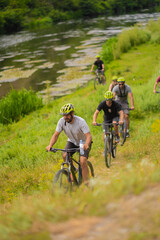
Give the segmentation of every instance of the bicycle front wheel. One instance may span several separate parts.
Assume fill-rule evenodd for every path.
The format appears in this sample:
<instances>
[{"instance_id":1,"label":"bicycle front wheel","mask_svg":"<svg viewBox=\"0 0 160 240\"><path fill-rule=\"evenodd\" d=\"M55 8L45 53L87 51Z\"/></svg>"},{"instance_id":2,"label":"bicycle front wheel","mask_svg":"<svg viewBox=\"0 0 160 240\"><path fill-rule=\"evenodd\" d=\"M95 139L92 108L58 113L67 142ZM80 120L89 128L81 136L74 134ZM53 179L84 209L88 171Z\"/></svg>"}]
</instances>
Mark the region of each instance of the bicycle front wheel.
<instances>
[{"instance_id":1,"label":"bicycle front wheel","mask_svg":"<svg viewBox=\"0 0 160 240\"><path fill-rule=\"evenodd\" d=\"M64 193L67 193L70 189L71 191L72 184L71 177L70 179L70 174L67 170L63 169L62 169L58 171L55 176L53 180L53 190L56 190L57 188L61 189Z\"/></svg>"},{"instance_id":2,"label":"bicycle front wheel","mask_svg":"<svg viewBox=\"0 0 160 240\"><path fill-rule=\"evenodd\" d=\"M89 179L93 178L94 176L94 171L93 166L91 162L87 160L87 163L89 171Z\"/></svg>"},{"instance_id":3,"label":"bicycle front wheel","mask_svg":"<svg viewBox=\"0 0 160 240\"><path fill-rule=\"evenodd\" d=\"M126 132L127 128L126 123L125 121L121 127L119 124L119 131L120 141L120 145L123 146L126 140Z\"/></svg>"},{"instance_id":4,"label":"bicycle front wheel","mask_svg":"<svg viewBox=\"0 0 160 240\"><path fill-rule=\"evenodd\" d=\"M108 136L106 136L105 139L105 147L104 151L105 161L106 167L108 167L108 169L111 165L111 156L112 142Z\"/></svg>"},{"instance_id":5,"label":"bicycle front wheel","mask_svg":"<svg viewBox=\"0 0 160 240\"><path fill-rule=\"evenodd\" d=\"M99 84L98 77L95 77L94 82L94 89L96 89L98 84Z\"/></svg>"}]
</instances>

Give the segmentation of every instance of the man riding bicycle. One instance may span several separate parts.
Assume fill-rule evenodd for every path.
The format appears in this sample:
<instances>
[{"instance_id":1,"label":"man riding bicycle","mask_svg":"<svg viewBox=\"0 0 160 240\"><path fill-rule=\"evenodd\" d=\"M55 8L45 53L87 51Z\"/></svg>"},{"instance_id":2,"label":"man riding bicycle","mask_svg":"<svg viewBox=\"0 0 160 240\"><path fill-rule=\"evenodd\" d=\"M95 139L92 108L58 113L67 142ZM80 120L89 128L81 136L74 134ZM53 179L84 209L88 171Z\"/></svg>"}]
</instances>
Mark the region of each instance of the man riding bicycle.
<instances>
[{"instance_id":1,"label":"man riding bicycle","mask_svg":"<svg viewBox=\"0 0 160 240\"><path fill-rule=\"evenodd\" d=\"M75 110L73 104L69 103L63 106L60 110L60 114L64 116L59 120L55 131L51 139L49 145L45 148L48 152L56 142L61 132L64 131L66 135L68 138L65 148L66 149L79 148L80 139L81 140L82 140L84 144L83 147L84 151L84 155L80 155L80 162L82 169L82 176L85 183L87 183L88 178L89 176L89 172L87 164L87 161L91 147L92 139L89 128L85 120L82 118L78 116L74 115ZM67 153L63 151L63 159L65 160ZM71 157L75 152L71 153Z\"/></svg>"},{"instance_id":2,"label":"man riding bicycle","mask_svg":"<svg viewBox=\"0 0 160 240\"><path fill-rule=\"evenodd\" d=\"M96 72L99 71L100 71L101 75L102 83L105 84L104 68L104 62L101 60L99 55L96 56L96 61L94 63L91 68L91 73L96 65L97 68Z\"/></svg>"},{"instance_id":3,"label":"man riding bicycle","mask_svg":"<svg viewBox=\"0 0 160 240\"><path fill-rule=\"evenodd\" d=\"M112 78L112 82L109 87L109 91L112 91L114 87L118 84L117 81L118 77L117 76L113 76Z\"/></svg>"},{"instance_id":4,"label":"man riding bicycle","mask_svg":"<svg viewBox=\"0 0 160 240\"><path fill-rule=\"evenodd\" d=\"M118 85L114 87L112 91L116 101L117 102L120 104L121 104L123 112L124 112L124 117L126 121L127 128L126 137L129 137L129 108L128 97L129 95L131 106L131 110L134 110L134 101L133 94L130 87L126 84L125 83L125 79L122 77L121 77L117 79Z\"/></svg>"},{"instance_id":5,"label":"man riding bicycle","mask_svg":"<svg viewBox=\"0 0 160 240\"><path fill-rule=\"evenodd\" d=\"M103 126L103 142L105 137L105 132L109 131L108 130L108 126L107 126L104 124L111 123L112 123L114 128L115 134L116 136L115 141L118 142L120 141L120 138L118 132L118 127L117 122L118 124L118 121L121 126L123 123L123 112L120 104L113 100L113 94L111 91L107 91L104 95L105 100L100 103L97 108L93 116L93 125L95 126L97 125L96 120L99 113L102 109L104 111L103 120L104 125Z\"/></svg>"}]
</instances>

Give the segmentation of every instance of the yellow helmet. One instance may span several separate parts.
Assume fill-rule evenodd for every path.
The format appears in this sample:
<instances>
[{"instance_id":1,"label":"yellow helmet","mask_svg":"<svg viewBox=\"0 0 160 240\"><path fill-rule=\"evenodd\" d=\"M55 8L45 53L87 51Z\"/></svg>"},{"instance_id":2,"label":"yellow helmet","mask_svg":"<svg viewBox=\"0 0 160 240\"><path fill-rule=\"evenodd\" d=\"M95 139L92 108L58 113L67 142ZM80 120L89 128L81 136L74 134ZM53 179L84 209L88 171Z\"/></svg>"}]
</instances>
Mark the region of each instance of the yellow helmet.
<instances>
[{"instance_id":1,"label":"yellow helmet","mask_svg":"<svg viewBox=\"0 0 160 240\"><path fill-rule=\"evenodd\" d=\"M118 82L125 82L125 81L124 77L119 77L117 81Z\"/></svg>"},{"instance_id":2,"label":"yellow helmet","mask_svg":"<svg viewBox=\"0 0 160 240\"><path fill-rule=\"evenodd\" d=\"M70 103L66 104L60 109L60 114L62 115L66 115L73 111L75 111L74 106Z\"/></svg>"},{"instance_id":3,"label":"yellow helmet","mask_svg":"<svg viewBox=\"0 0 160 240\"><path fill-rule=\"evenodd\" d=\"M112 100L113 98L113 92L109 91L108 91L104 94L104 98L107 100Z\"/></svg>"},{"instance_id":4,"label":"yellow helmet","mask_svg":"<svg viewBox=\"0 0 160 240\"><path fill-rule=\"evenodd\" d=\"M100 55L96 55L96 58L100 58Z\"/></svg>"},{"instance_id":5,"label":"yellow helmet","mask_svg":"<svg viewBox=\"0 0 160 240\"><path fill-rule=\"evenodd\" d=\"M112 81L114 81L118 79L118 77L117 76L113 76L112 79Z\"/></svg>"}]
</instances>

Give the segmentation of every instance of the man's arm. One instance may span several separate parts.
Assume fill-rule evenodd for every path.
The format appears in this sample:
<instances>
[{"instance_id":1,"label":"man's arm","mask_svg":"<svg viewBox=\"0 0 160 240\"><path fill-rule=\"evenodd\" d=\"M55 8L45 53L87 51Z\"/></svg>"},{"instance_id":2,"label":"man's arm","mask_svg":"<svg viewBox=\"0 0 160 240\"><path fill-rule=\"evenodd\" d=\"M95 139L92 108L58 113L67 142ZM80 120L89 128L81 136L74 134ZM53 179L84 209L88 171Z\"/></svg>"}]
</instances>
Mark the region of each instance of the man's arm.
<instances>
[{"instance_id":1,"label":"man's arm","mask_svg":"<svg viewBox=\"0 0 160 240\"><path fill-rule=\"evenodd\" d=\"M102 69L104 72L104 64L102 64Z\"/></svg>"},{"instance_id":2,"label":"man's arm","mask_svg":"<svg viewBox=\"0 0 160 240\"><path fill-rule=\"evenodd\" d=\"M84 150L87 150L88 149L90 145L92 140L92 136L91 136L90 132L89 132L85 134L86 138L86 140L84 146Z\"/></svg>"},{"instance_id":3,"label":"man's arm","mask_svg":"<svg viewBox=\"0 0 160 240\"><path fill-rule=\"evenodd\" d=\"M133 94L131 91L129 94L128 92L129 99L130 97L131 108L133 111L134 107L134 103Z\"/></svg>"},{"instance_id":4,"label":"man's arm","mask_svg":"<svg viewBox=\"0 0 160 240\"><path fill-rule=\"evenodd\" d=\"M119 113L120 117L119 124L122 125L123 123L123 110L120 110Z\"/></svg>"},{"instance_id":5,"label":"man's arm","mask_svg":"<svg viewBox=\"0 0 160 240\"><path fill-rule=\"evenodd\" d=\"M90 71L92 72L93 70L95 65L93 64Z\"/></svg>"},{"instance_id":6,"label":"man's arm","mask_svg":"<svg viewBox=\"0 0 160 240\"><path fill-rule=\"evenodd\" d=\"M96 123L97 125L96 120L99 113L99 110L96 110L93 116L93 124L95 127Z\"/></svg>"},{"instance_id":7,"label":"man's arm","mask_svg":"<svg viewBox=\"0 0 160 240\"><path fill-rule=\"evenodd\" d=\"M49 146L46 147L46 150L49 151L50 151L50 150L52 147L56 142L58 138L60 133L56 131L55 132L52 137L50 141Z\"/></svg>"},{"instance_id":8,"label":"man's arm","mask_svg":"<svg viewBox=\"0 0 160 240\"><path fill-rule=\"evenodd\" d=\"M157 80L154 85L154 87L153 92L156 93L156 89L158 82L157 84Z\"/></svg>"},{"instance_id":9,"label":"man's arm","mask_svg":"<svg viewBox=\"0 0 160 240\"><path fill-rule=\"evenodd\" d=\"M109 86L109 91L112 91L112 82Z\"/></svg>"}]
</instances>

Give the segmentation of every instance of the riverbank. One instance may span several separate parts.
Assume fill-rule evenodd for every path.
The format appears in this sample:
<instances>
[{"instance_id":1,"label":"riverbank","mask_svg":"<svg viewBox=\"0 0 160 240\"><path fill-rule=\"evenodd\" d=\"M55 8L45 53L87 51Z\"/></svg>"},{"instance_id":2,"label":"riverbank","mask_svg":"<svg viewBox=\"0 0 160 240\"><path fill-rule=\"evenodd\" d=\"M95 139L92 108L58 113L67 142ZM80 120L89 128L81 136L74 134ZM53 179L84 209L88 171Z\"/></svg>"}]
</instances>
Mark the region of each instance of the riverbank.
<instances>
[{"instance_id":1,"label":"riverbank","mask_svg":"<svg viewBox=\"0 0 160 240\"><path fill-rule=\"evenodd\" d=\"M62 0L60 5L58 0L51 1L47 0L43 1L41 0L37 2L36 0L28 1L24 1L16 0L12 2L4 0L1 4L0 19L0 34L8 34L31 28L44 28L59 22L76 19L82 19L100 16L104 15L105 16L117 15L133 13L140 12L144 12L159 11L159 7L156 0L153 0L151 4L148 0L142 4L139 3L132 0L124 4L124 1L114 2L99 0L100 1L84 0L79 0L77 3L73 0L66 1Z\"/></svg>"},{"instance_id":2,"label":"riverbank","mask_svg":"<svg viewBox=\"0 0 160 240\"><path fill-rule=\"evenodd\" d=\"M148 199L142 195L146 189L152 189L153 186L159 185L160 179L160 165L159 163L160 149L158 144L160 135L159 112L159 95L153 94L153 86L159 71L159 45L146 44L136 48L121 56L121 59L114 61L109 64L109 68L117 72L126 78L126 83L130 85L133 91L135 102L135 110L130 114L131 124L130 132L131 136L127 141L123 147L118 146L116 159L114 160L110 169L106 168L104 163L102 133L101 129L92 126L92 117L94 112L100 101L102 101L104 93L108 88L110 82L108 78L106 87L100 86L98 90L94 90L92 81L87 84L85 88L78 89L75 93L55 100L43 108L27 116L18 122L11 125L5 126L0 125L1 134L0 139L1 156L0 163L1 168L0 172L1 184L1 209L0 232L3 239L27 239L27 235L38 232L37 239L40 239L45 233L49 240L53 238L49 236L52 231L49 227L54 226L54 222L59 222L66 221L74 217L95 216L109 216L109 206L118 201L120 204L122 199L127 199L130 195L137 199L142 196L144 202ZM60 155L45 152L45 148L48 144L60 116L58 111L65 102L72 102L76 110L75 114L85 118L90 128L93 138L93 145L90 157L95 169L95 179L93 183L94 189L86 191L83 186L71 195L64 195L60 193L51 194L51 186L53 177L60 165L61 159ZM150 227L144 229L145 233L145 239L155 233L156 237L160 232L154 230L158 223L157 218L160 214L159 209L151 216ZM63 134L55 145L60 148L64 148L66 139ZM130 238L136 234L143 234L141 227L128 232ZM151 207L156 208L156 204L159 204L159 200L150 205L150 211L152 215ZM134 223L138 222L138 215L133 221ZM102 121L102 113L97 120ZM144 209L144 216L148 210ZM122 205L116 205L119 209Z\"/></svg>"}]
</instances>

